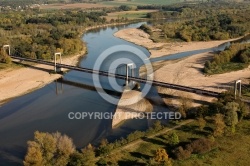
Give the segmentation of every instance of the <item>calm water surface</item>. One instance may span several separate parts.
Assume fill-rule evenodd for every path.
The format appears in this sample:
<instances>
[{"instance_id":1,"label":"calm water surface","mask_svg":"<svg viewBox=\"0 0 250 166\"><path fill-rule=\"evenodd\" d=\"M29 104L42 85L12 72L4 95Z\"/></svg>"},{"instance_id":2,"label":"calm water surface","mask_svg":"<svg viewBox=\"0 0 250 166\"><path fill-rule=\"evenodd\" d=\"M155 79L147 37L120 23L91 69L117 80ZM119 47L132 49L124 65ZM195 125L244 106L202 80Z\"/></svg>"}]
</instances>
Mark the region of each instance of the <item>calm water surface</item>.
<instances>
[{"instance_id":1,"label":"calm water surface","mask_svg":"<svg viewBox=\"0 0 250 166\"><path fill-rule=\"evenodd\" d=\"M71 112L114 112L116 108L116 105L112 105L101 98L97 92L93 89L86 88L69 84L63 84L54 82L32 93L16 98L0 107L0 165L11 165L20 164L26 152L27 145L27 141L32 139L34 131L54 132L58 131L71 137L78 148L80 148L90 143L96 144L101 138L109 136L110 138L114 138L136 129L145 129L147 126L145 121L143 121L138 125L133 125L134 122L129 123L122 128L112 131L111 126L112 120L95 120L91 119L77 120L69 120L68 115ZM143 23L137 23L135 24L112 27L90 31L83 36L83 40L87 42L88 52L87 56L82 59L80 66L89 68L93 68L96 59L103 51L112 46L123 44L130 45L136 47L149 56L149 52L144 48L114 37L113 33L123 28L136 27L140 26ZM73 71L71 71L64 75L64 79L82 84L93 85L92 76L89 74ZM118 55L112 55L102 66L101 70L107 70L108 62ZM134 55L129 55L126 53L120 53L117 57L122 57L124 56L133 58ZM120 96L116 94L115 97L119 98ZM103 78L104 85L105 87L105 79ZM110 88L107 84L106 88Z\"/></svg>"}]
</instances>

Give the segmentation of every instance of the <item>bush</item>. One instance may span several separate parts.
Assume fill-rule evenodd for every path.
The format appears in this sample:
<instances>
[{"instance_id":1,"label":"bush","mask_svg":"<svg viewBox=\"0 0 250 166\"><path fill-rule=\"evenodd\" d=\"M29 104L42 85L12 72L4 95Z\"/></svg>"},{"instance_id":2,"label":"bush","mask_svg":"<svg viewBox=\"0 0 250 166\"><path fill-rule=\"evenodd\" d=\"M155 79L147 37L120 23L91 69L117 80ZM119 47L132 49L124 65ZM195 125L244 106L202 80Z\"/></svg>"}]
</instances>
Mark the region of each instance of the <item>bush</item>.
<instances>
[{"instance_id":1,"label":"bush","mask_svg":"<svg viewBox=\"0 0 250 166\"><path fill-rule=\"evenodd\" d=\"M208 139L204 138L199 138L201 139L194 140L194 141L190 143L190 147L188 148L192 148L192 153L201 154L208 152L214 147L214 143Z\"/></svg>"},{"instance_id":2,"label":"bush","mask_svg":"<svg viewBox=\"0 0 250 166\"><path fill-rule=\"evenodd\" d=\"M182 149L184 148L180 146L174 150L173 153L175 155L176 159L181 160L182 160L186 159L190 157L192 152L188 150Z\"/></svg>"},{"instance_id":3,"label":"bush","mask_svg":"<svg viewBox=\"0 0 250 166\"><path fill-rule=\"evenodd\" d=\"M138 28L149 34L153 33L152 32L151 28L149 28L151 27L145 24L143 24Z\"/></svg>"},{"instance_id":4,"label":"bush","mask_svg":"<svg viewBox=\"0 0 250 166\"><path fill-rule=\"evenodd\" d=\"M240 61L243 63L248 63L249 61L249 59L247 55L245 54L241 54L240 57Z\"/></svg>"},{"instance_id":5,"label":"bush","mask_svg":"<svg viewBox=\"0 0 250 166\"><path fill-rule=\"evenodd\" d=\"M170 145L175 145L179 144L179 139L178 135L174 132L170 135L169 139L171 139L169 141Z\"/></svg>"},{"instance_id":6,"label":"bush","mask_svg":"<svg viewBox=\"0 0 250 166\"><path fill-rule=\"evenodd\" d=\"M124 11L128 11L132 10L132 7L125 5L121 5L119 8L119 9Z\"/></svg>"},{"instance_id":7,"label":"bush","mask_svg":"<svg viewBox=\"0 0 250 166\"><path fill-rule=\"evenodd\" d=\"M127 142L131 142L135 140L139 139L145 136L145 132L137 131L136 131L132 133L127 136Z\"/></svg>"},{"instance_id":8,"label":"bush","mask_svg":"<svg viewBox=\"0 0 250 166\"><path fill-rule=\"evenodd\" d=\"M12 60L11 57L7 56L2 60L2 62L7 64L11 64Z\"/></svg>"},{"instance_id":9,"label":"bush","mask_svg":"<svg viewBox=\"0 0 250 166\"><path fill-rule=\"evenodd\" d=\"M213 139L209 138L200 138L196 140L195 140L189 144L186 145L184 149L182 146L180 146L173 151L174 156L179 160L183 160L188 158L192 155L190 154L202 154L210 151L215 147L215 143Z\"/></svg>"}]
</instances>

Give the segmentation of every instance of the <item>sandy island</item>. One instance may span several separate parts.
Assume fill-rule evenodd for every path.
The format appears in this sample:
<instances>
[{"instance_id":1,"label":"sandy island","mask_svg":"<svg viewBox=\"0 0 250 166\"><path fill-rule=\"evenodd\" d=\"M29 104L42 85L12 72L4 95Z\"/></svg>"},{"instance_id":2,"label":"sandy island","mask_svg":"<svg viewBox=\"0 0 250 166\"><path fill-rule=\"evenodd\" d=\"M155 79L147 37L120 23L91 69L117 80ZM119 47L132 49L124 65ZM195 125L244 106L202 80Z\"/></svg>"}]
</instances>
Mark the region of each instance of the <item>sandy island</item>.
<instances>
[{"instance_id":1,"label":"sandy island","mask_svg":"<svg viewBox=\"0 0 250 166\"><path fill-rule=\"evenodd\" d=\"M250 78L250 67L243 70L228 73L209 76L205 76L202 72L203 67L206 60L212 58L213 54L208 52L195 55L176 61L163 61L161 66L154 73L154 80L160 81L199 88L208 90L217 91L221 92L228 88L228 85L232 85L232 82L238 79L242 79L247 82L246 78ZM115 36L128 41L144 47L148 49L151 54L150 58L154 58L181 52L210 48L217 46L231 40L220 41L198 42L184 42L162 43L155 43L150 39L148 34L141 30L134 28L127 29L121 30L114 34ZM163 93L175 96L179 96L179 94L185 94L185 93L172 90L159 88L159 93ZM201 100L210 101L213 99L206 97L192 94L188 94L189 96L191 95L196 101Z\"/></svg>"}]
</instances>

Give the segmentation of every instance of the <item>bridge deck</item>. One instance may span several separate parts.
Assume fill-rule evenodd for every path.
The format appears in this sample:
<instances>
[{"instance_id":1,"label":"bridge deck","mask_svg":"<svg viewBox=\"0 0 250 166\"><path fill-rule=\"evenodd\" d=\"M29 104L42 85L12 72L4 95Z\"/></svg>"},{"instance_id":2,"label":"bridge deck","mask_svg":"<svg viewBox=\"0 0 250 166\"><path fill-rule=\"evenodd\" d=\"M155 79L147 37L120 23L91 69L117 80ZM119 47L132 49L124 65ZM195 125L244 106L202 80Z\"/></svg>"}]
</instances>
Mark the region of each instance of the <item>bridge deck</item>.
<instances>
[{"instance_id":1,"label":"bridge deck","mask_svg":"<svg viewBox=\"0 0 250 166\"><path fill-rule=\"evenodd\" d=\"M189 92L202 95L214 97L218 97L220 94L221 93L206 90L185 86L174 84L157 81L149 81L143 78L131 77L130 75L128 78L130 81L134 81L142 83L148 83L152 82L153 87L154 86L158 86L177 90ZM105 71L102 71L85 68L74 66L72 66L64 64L58 64L60 63L56 64L57 67L65 68L70 70L74 70L88 73L102 75L102 76L113 77L120 79L126 80L127 78L125 75L115 74L109 73ZM38 63L47 65L51 66L55 66L55 64L52 62L42 60L26 58L21 57L11 56L11 58L25 61Z\"/></svg>"}]
</instances>

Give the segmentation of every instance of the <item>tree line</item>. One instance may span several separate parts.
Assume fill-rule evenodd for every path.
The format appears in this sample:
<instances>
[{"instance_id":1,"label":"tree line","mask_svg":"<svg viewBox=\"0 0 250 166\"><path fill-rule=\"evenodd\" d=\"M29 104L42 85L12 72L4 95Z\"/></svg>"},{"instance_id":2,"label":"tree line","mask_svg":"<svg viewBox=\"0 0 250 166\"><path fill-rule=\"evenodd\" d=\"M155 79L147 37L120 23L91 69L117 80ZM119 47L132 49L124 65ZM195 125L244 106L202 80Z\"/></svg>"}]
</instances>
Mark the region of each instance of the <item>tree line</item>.
<instances>
[{"instance_id":1,"label":"tree line","mask_svg":"<svg viewBox=\"0 0 250 166\"><path fill-rule=\"evenodd\" d=\"M151 35L152 39L156 41L162 41L175 40L177 39L188 42L191 41L202 41L217 40L221 40L238 37L243 35L249 33L250 19L250 9L249 5L244 4L240 3L225 3L221 4L205 3L204 4L194 5L182 5L174 6L166 8L167 11L162 11L148 14L148 17L152 19L159 19L164 18L168 19L172 21L161 24L158 24L153 27L161 30L161 32L153 32Z\"/></svg>"},{"instance_id":2,"label":"tree line","mask_svg":"<svg viewBox=\"0 0 250 166\"><path fill-rule=\"evenodd\" d=\"M227 48L214 56L212 60L206 61L205 65L204 66L204 73L209 74L218 74L230 71L239 70L240 70L248 66L250 61L250 44L246 44L236 43L234 44L233 44L228 48Z\"/></svg>"},{"instance_id":3,"label":"tree line","mask_svg":"<svg viewBox=\"0 0 250 166\"><path fill-rule=\"evenodd\" d=\"M56 52L62 52L64 56L76 54L83 50L85 46L83 42L80 37L86 27L98 25L106 23L106 19L102 17L106 13L102 12L85 12L81 10L75 10L47 11L40 11L28 10L24 13L11 11L2 13L0 16L0 35L1 39L0 44L1 48L5 44L10 44L12 49L11 51L12 55L26 57L30 58L50 60L52 55ZM5 55L3 51L0 51L0 56L1 62L5 62Z\"/></svg>"}]
</instances>

